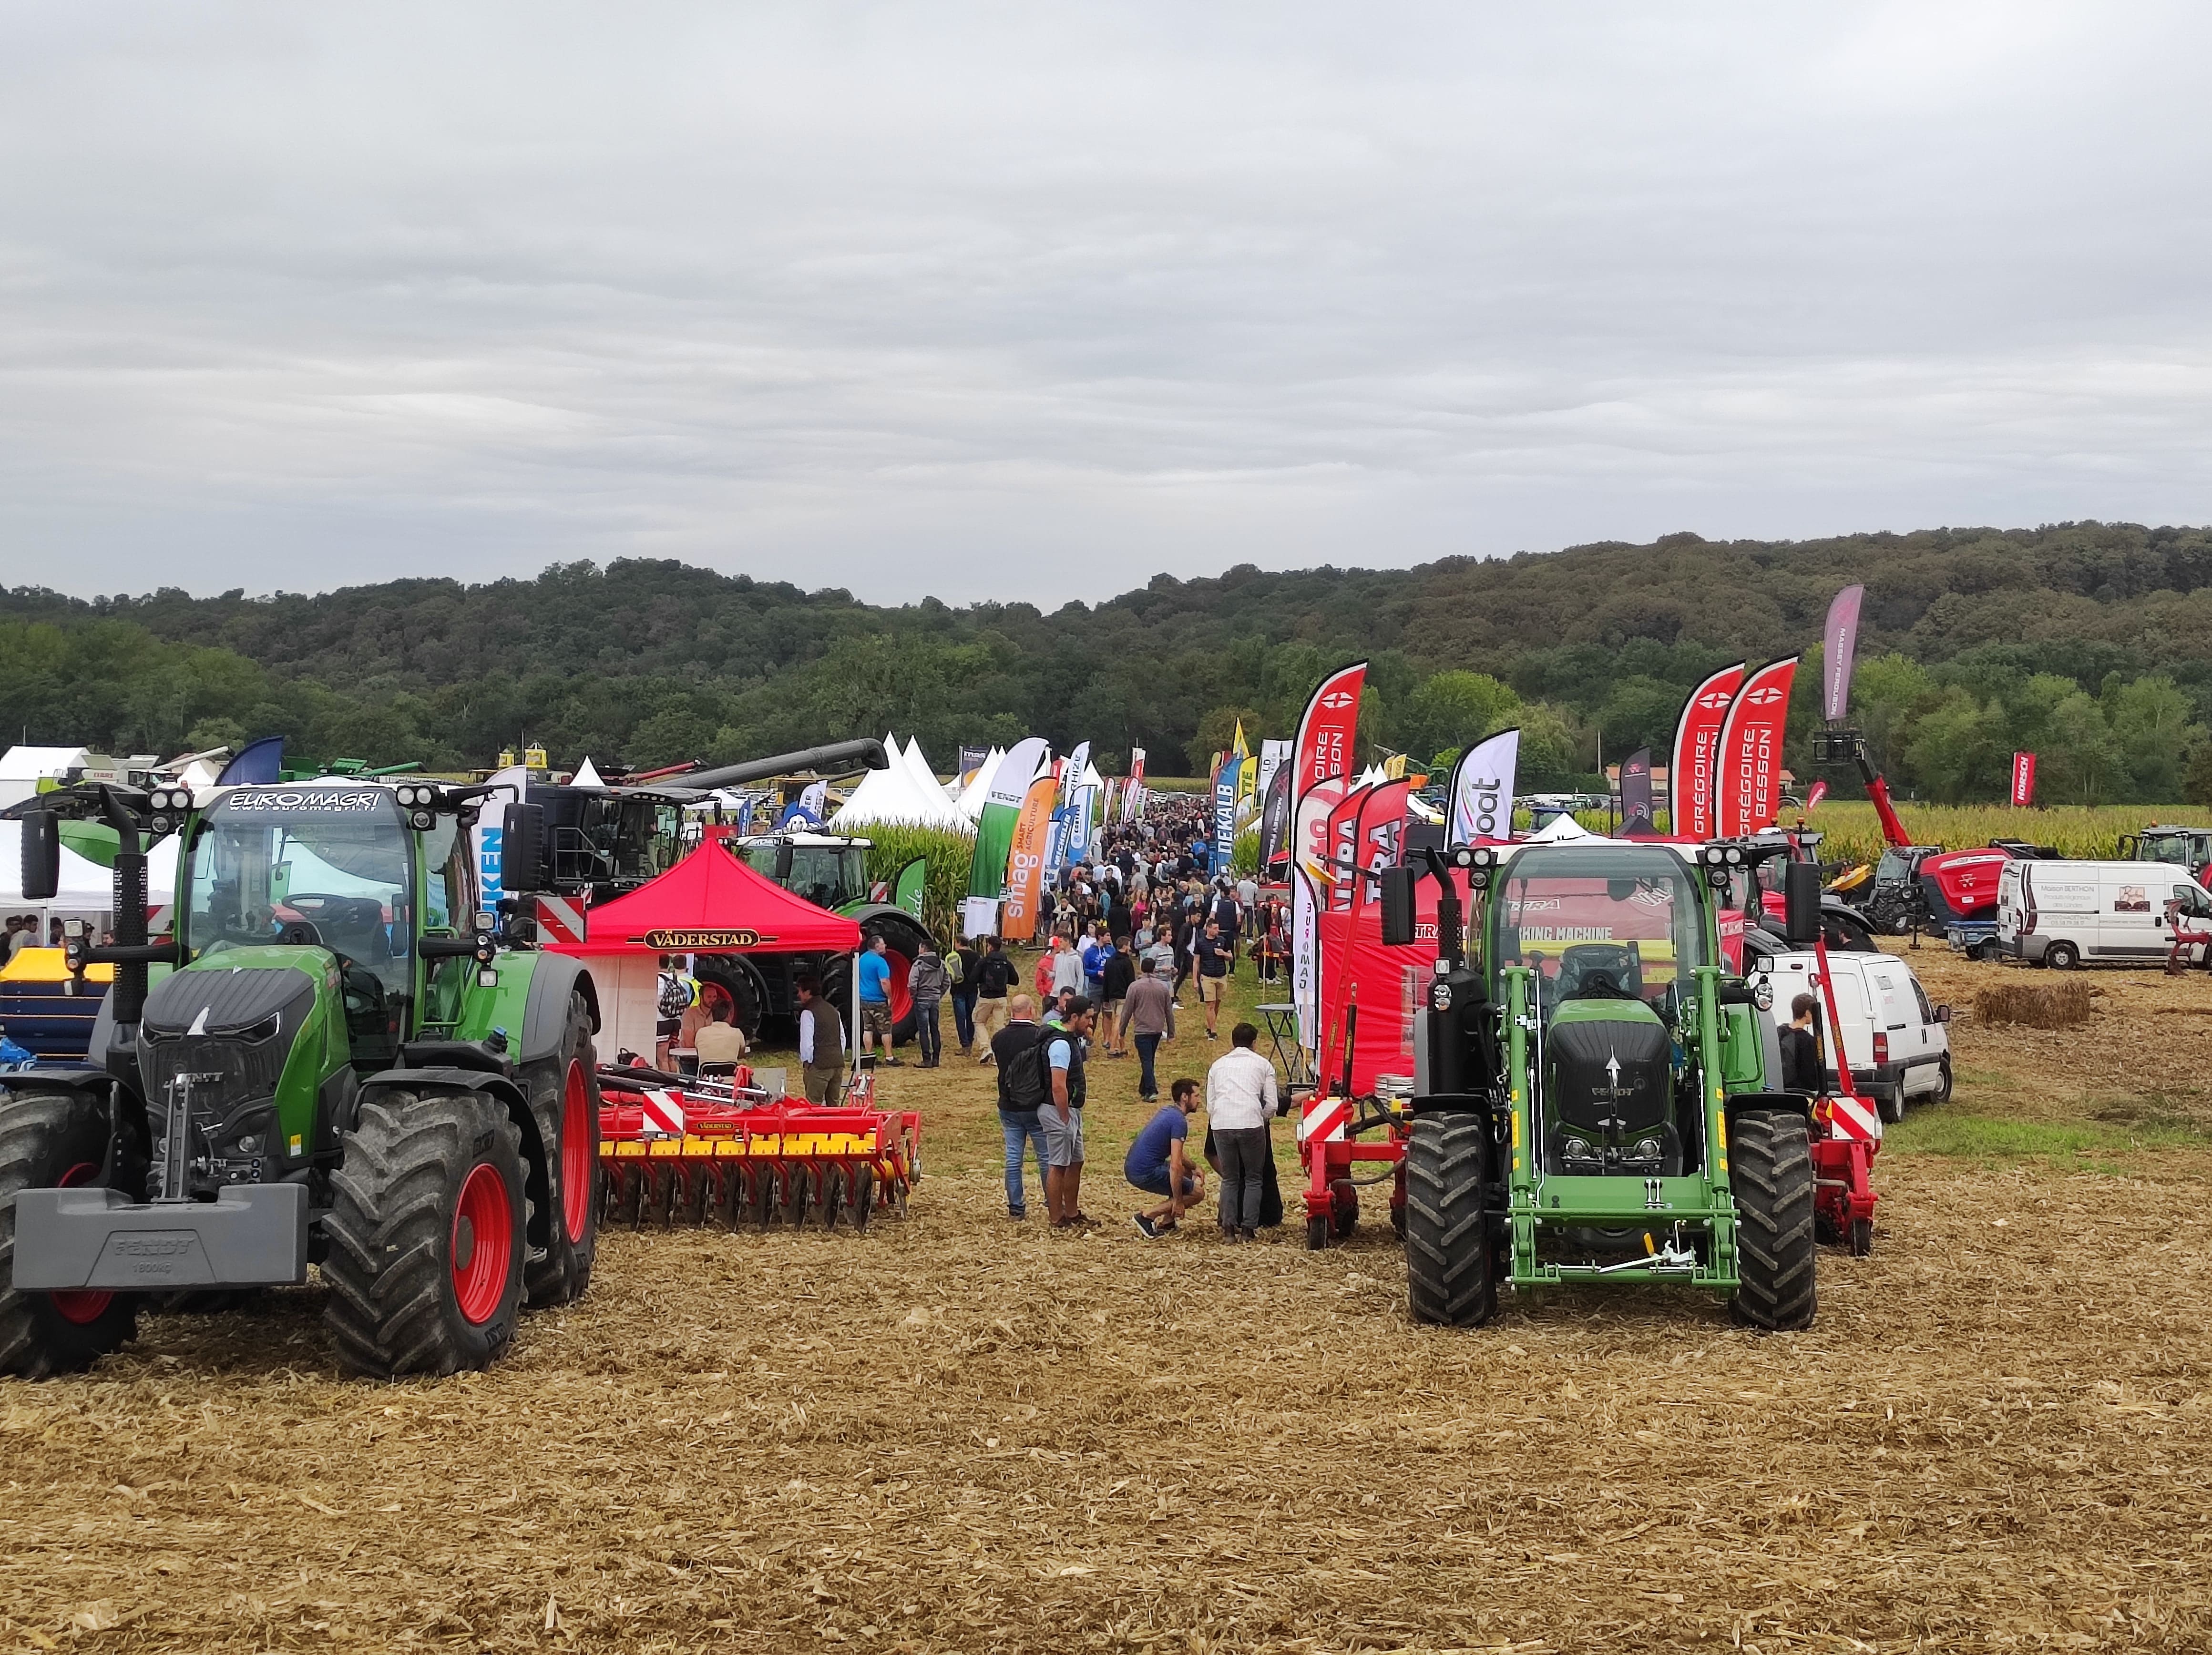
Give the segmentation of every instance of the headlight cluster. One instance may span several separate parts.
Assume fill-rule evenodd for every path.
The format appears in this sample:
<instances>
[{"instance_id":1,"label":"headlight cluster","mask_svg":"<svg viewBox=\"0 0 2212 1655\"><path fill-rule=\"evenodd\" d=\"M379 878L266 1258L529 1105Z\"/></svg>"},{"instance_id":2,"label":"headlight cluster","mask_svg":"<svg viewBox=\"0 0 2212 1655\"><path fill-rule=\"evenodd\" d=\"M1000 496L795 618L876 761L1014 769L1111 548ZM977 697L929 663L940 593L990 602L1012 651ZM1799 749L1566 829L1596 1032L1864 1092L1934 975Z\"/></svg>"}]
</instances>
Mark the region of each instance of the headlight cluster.
<instances>
[{"instance_id":1,"label":"headlight cluster","mask_svg":"<svg viewBox=\"0 0 2212 1655\"><path fill-rule=\"evenodd\" d=\"M157 837L176 830L194 803L192 791L187 785L161 785L152 789L149 795L150 815L149 827Z\"/></svg>"},{"instance_id":2,"label":"headlight cluster","mask_svg":"<svg viewBox=\"0 0 2212 1655\"><path fill-rule=\"evenodd\" d=\"M406 815L409 827L419 831L427 831L434 826L437 812L445 803L442 790L434 785L424 783L401 783L394 788L395 800Z\"/></svg>"},{"instance_id":3,"label":"headlight cluster","mask_svg":"<svg viewBox=\"0 0 2212 1655\"><path fill-rule=\"evenodd\" d=\"M1459 846L1451 852L1450 859L1453 865L1468 872L1469 888L1475 891L1486 890L1501 859L1498 852L1493 846Z\"/></svg>"}]
</instances>

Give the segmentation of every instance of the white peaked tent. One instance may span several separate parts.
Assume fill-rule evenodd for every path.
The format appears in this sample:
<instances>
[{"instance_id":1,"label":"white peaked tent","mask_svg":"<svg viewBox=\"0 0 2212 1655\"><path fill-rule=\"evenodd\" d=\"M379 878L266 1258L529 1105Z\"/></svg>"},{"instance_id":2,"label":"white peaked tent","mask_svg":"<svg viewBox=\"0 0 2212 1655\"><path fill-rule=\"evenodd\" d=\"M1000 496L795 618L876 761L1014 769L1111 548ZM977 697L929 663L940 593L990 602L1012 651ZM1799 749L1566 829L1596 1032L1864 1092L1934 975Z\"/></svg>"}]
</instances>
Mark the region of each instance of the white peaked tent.
<instances>
[{"instance_id":1,"label":"white peaked tent","mask_svg":"<svg viewBox=\"0 0 2212 1655\"><path fill-rule=\"evenodd\" d=\"M1531 834L1525 842L1530 844L1553 844L1571 842L1584 842L1607 844L1620 842L1591 832L1577 821L1571 814L1562 812L1540 830Z\"/></svg>"},{"instance_id":2,"label":"white peaked tent","mask_svg":"<svg viewBox=\"0 0 2212 1655\"><path fill-rule=\"evenodd\" d=\"M915 766L909 766L894 738L886 738L885 749L892 761L884 768L869 770L840 809L830 816L830 825L844 831L877 824L907 824L967 832L971 826L932 779L925 791Z\"/></svg>"},{"instance_id":3,"label":"white peaked tent","mask_svg":"<svg viewBox=\"0 0 2212 1655\"><path fill-rule=\"evenodd\" d=\"M605 785L588 755L574 775L571 785L579 787L600 787Z\"/></svg>"},{"instance_id":4,"label":"white peaked tent","mask_svg":"<svg viewBox=\"0 0 2212 1655\"><path fill-rule=\"evenodd\" d=\"M1005 754L1003 749L994 745L958 797L956 807L966 822L972 825L979 821L988 796L990 784Z\"/></svg>"},{"instance_id":5,"label":"white peaked tent","mask_svg":"<svg viewBox=\"0 0 2212 1655\"><path fill-rule=\"evenodd\" d=\"M951 802L942 784L939 782L916 739L909 737L902 756L903 762L923 797L938 798L950 807Z\"/></svg>"}]
</instances>

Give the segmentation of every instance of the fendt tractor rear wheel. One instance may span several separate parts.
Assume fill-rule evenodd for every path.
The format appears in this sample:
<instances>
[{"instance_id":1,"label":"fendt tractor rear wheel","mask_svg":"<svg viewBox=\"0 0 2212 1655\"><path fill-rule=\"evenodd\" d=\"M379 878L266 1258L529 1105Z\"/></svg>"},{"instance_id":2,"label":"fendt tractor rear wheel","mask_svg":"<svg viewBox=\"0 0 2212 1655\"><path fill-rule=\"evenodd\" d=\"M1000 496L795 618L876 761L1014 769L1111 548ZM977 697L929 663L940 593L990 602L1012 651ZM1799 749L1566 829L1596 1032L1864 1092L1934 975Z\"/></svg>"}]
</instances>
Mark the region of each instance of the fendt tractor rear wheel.
<instances>
[{"instance_id":1,"label":"fendt tractor rear wheel","mask_svg":"<svg viewBox=\"0 0 2212 1655\"><path fill-rule=\"evenodd\" d=\"M1740 1286L1730 1307L1740 1320L1768 1330L1801 1329L1812 1325L1816 1309L1814 1184L1808 1122L1791 1112L1747 1111L1733 1118L1729 1139L1729 1173L1738 1212L1737 1246Z\"/></svg>"},{"instance_id":2,"label":"fendt tractor rear wheel","mask_svg":"<svg viewBox=\"0 0 2212 1655\"><path fill-rule=\"evenodd\" d=\"M382 1092L362 1104L356 1127L344 1137L344 1164L332 1179L333 1205L325 1224L331 1246L321 1269L331 1294L325 1315L342 1366L371 1377L484 1368L504 1354L514 1337L522 1300L526 1191L519 1130L498 1103L481 1096Z\"/></svg>"},{"instance_id":3,"label":"fendt tractor rear wheel","mask_svg":"<svg viewBox=\"0 0 2212 1655\"><path fill-rule=\"evenodd\" d=\"M550 1180L550 1220L544 1227L547 1245L526 1266L526 1301L532 1308L566 1303L580 1297L589 1283L598 1238L598 1203L592 1198L598 1173L599 1094L588 1007L580 995L573 995L557 1064L560 1094L545 1151ZM542 1105L538 1111L541 1122L546 1118Z\"/></svg>"},{"instance_id":4,"label":"fendt tractor rear wheel","mask_svg":"<svg viewBox=\"0 0 2212 1655\"><path fill-rule=\"evenodd\" d=\"M1491 1231L1483 1209L1490 1143L1489 1122L1480 1114L1419 1118L1413 1124L1405 1158L1407 1219L1406 1248L1411 1312L1416 1320L1449 1325L1477 1325L1495 1314L1496 1295Z\"/></svg>"},{"instance_id":5,"label":"fendt tractor rear wheel","mask_svg":"<svg viewBox=\"0 0 2212 1655\"><path fill-rule=\"evenodd\" d=\"M18 1090L0 1095L0 1373L36 1379L82 1371L135 1337L140 1295L119 1292L17 1292L12 1288L15 1237L15 1195L23 1189L64 1187L96 1182L105 1160L108 1136L106 1103L95 1092ZM139 1156L120 1157L126 1167L143 1166Z\"/></svg>"}]
</instances>

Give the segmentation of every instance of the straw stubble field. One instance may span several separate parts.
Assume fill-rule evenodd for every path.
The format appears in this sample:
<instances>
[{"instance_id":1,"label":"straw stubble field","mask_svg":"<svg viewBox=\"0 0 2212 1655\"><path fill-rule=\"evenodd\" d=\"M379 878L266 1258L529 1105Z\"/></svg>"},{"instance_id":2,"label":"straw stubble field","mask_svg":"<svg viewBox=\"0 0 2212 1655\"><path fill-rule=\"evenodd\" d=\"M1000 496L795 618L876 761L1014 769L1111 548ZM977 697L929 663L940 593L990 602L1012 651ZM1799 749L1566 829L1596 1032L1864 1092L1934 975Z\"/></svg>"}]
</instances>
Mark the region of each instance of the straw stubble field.
<instances>
[{"instance_id":1,"label":"straw stubble field","mask_svg":"<svg viewBox=\"0 0 2212 1655\"><path fill-rule=\"evenodd\" d=\"M1905 1127L1881 1164L1882 1230L1873 1258L1823 1255L1820 1323L1807 1335L1754 1337L1691 1294L1563 1294L1464 1334L1411 1326L1398 1253L1370 1228L1350 1247L1310 1255L1291 1229L1256 1249L1188 1234L1148 1245L1127 1228L1111 1149L1138 1117L1128 1064L1103 1065L1089 1210L1124 1222L1073 1238L1006 1221L983 1083L966 1067L889 1078L930 1112L933 1167L912 1216L866 1235L693 1232L610 1237L588 1300L527 1321L514 1359L487 1375L380 1387L339 1381L324 1355L312 1287L228 1318L149 1318L139 1343L82 1379L0 1388L0 1646L110 1649L754 1647L1561 1648L2204 1647L2212 1639L2211 1264L2200 1239L2212 1161L2201 1134L2204 984L2108 976L2088 1031L1960 1031L1961 1097ZM1980 968L1936 961L1930 992L1964 1002ZM1172 1072L1194 1069L1210 1049L1187 1034Z\"/></svg>"}]
</instances>

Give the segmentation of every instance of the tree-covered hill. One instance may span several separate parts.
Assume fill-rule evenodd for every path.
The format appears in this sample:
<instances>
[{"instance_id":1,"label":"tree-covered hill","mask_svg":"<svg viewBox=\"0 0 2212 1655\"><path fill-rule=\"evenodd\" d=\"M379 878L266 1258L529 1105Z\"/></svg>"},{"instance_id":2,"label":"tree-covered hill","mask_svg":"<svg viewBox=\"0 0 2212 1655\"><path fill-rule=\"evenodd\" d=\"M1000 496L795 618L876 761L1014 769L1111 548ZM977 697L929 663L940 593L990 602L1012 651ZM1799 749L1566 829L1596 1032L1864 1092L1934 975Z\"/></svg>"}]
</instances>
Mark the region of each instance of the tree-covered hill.
<instances>
[{"instance_id":1,"label":"tree-covered hill","mask_svg":"<svg viewBox=\"0 0 2212 1655\"><path fill-rule=\"evenodd\" d=\"M1192 767L1243 714L1249 731L1283 734L1322 670L1364 654L1375 662L1362 731L1374 743L1425 759L1509 721L1523 726L1528 780L1562 780L1642 743L1664 744L1686 688L1715 665L1814 649L1829 597L1851 581L1868 586L1856 706L1894 782L1940 797L1995 797L2014 746L2040 751L2048 797L2090 801L2180 797L2193 763L2212 781L2212 530L2078 524L2030 530L1942 530L1799 543L1708 543L1689 534L1491 561L1454 559L1408 570L1258 572L1182 582L1165 574L1103 603L869 606L852 596L653 561L555 566L532 581L404 580L311 595L191 597L178 590L83 602L33 587L0 594L0 727L9 737L165 752L281 730L312 755L478 764L527 734L566 761L738 757L895 727L948 762L955 746L1041 731L1063 746L1089 737L1110 766L1143 745L1156 772ZM1815 716L1810 671L1791 727L1800 741Z\"/></svg>"}]
</instances>

